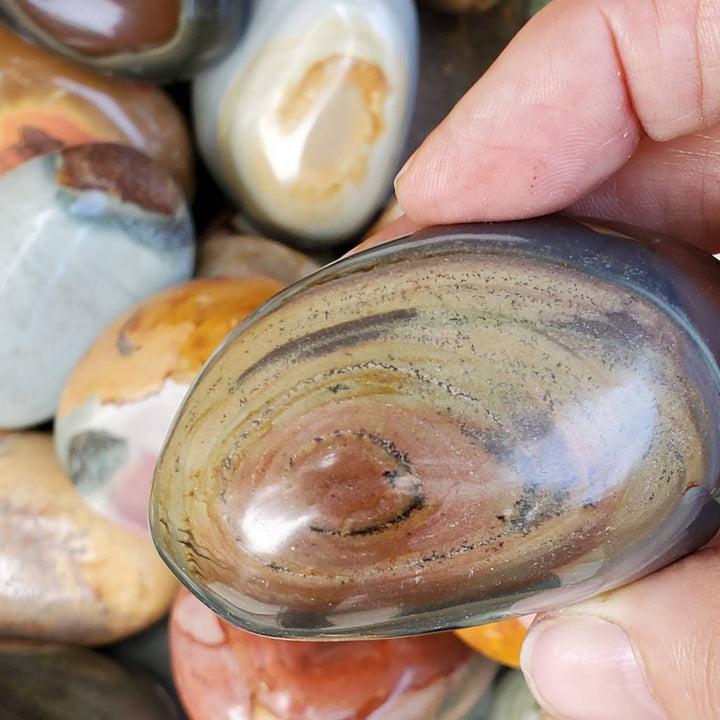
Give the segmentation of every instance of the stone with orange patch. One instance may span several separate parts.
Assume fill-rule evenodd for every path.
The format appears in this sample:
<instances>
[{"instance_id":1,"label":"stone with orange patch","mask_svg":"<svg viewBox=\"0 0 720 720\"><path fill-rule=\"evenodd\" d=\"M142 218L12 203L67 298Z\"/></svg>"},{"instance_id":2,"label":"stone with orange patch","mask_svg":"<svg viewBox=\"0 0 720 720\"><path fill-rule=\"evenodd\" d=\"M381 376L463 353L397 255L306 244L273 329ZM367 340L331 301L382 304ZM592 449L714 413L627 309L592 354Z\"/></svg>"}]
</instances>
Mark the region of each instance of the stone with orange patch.
<instances>
[{"instance_id":1,"label":"stone with orange patch","mask_svg":"<svg viewBox=\"0 0 720 720\"><path fill-rule=\"evenodd\" d=\"M418 59L417 22L413 3L405 0L390 4L374 0L361 4L344 0L296 2L259 3L252 16L245 41L218 67L198 77L194 85L195 118L201 150L216 176L233 198L272 234L290 237L301 245L335 245L361 232L387 195L401 153L414 96Z\"/></svg>"},{"instance_id":2,"label":"stone with orange patch","mask_svg":"<svg viewBox=\"0 0 720 720\"><path fill-rule=\"evenodd\" d=\"M221 619L188 592L182 589L173 607L170 625L171 658L174 678L186 711L192 720L293 720L299 718L336 718L384 720L415 720L420 717L446 720L476 717L473 712L495 673L495 665L466 647L450 633L389 640L362 640L339 643L327 642L294 642L256 636L233 626Z\"/></svg>"},{"instance_id":3,"label":"stone with orange patch","mask_svg":"<svg viewBox=\"0 0 720 720\"><path fill-rule=\"evenodd\" d=\"M190 196L193 192L193 161L190 140L185 123L180 113L166 95L159 90L135 83L105 77L50 54L18 38L0 25L0 175L34 156L66 146L90 142L115 142L131 146L151 157L172 173Z\"/></svg>"},{"instance_id":4,"label":"stone with orange patch","mask_svg":"<svg viewBox=\"0 0 720 720\"><path fill-rule=\"evenodd\" d=\"M477 651L502 664L517 668L520 664L520 652L527 630L521 621L516 618L506 620L481 626L459 629L455 631L460 638Z\"/></svg>"},{"instance_id":5,"label":"stone with orange patch","mask_svg":"<svg viewBox=\"0 0 720 720\"><path fill-rule=\"evenodd\" d=\"M64 472L56 456L51 436L41 433L16 433L0 436L0 558L3 569L3 580L0 584L0 636L93 645L111 642L141 630L160 618L167 610L177 590L176 583L148 540L103 519L84 504Z\"/></svg>"},{"instance_id":6,"label":"stone with orange patch","mask_svg":"<svg viewBox=\"0 0 720 720\"><path fill-rule=\"evenodd\" d=\"M127 527L144 533L147 526L147 505L154 464L171 421L187 389L204 363L230 330L254 309L283 288L278 281L262 277L240 279L220 278L194 280L162 291L139 303L122 315L104 331L75 368L61 397L55 429L58 452L68 472L80 491L99 512Z\"/></svg>"}]
</instances>

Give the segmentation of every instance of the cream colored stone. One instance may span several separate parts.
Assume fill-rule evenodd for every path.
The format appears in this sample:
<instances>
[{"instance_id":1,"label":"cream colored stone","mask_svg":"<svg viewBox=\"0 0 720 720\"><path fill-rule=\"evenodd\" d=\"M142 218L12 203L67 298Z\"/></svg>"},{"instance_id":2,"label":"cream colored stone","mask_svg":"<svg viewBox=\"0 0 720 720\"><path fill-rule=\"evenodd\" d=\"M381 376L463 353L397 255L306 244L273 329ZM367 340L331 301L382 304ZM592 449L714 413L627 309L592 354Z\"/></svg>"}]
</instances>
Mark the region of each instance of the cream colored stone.
<instances>
[{"instance_id":1,"label":"cream colored stone","mask_svg":"<svg viewBox=\"0 0 720 720\"><path fill-rule=\"evenodd\" d=\"M177 590L177 583L157 554L150 540L106 521L89 508L64 473L56 456L51 436L41 433L17 433L0 436L0 636L70 642L90 645L111 642L143 629L165 614Z\"/></svg>"}]
</instances>

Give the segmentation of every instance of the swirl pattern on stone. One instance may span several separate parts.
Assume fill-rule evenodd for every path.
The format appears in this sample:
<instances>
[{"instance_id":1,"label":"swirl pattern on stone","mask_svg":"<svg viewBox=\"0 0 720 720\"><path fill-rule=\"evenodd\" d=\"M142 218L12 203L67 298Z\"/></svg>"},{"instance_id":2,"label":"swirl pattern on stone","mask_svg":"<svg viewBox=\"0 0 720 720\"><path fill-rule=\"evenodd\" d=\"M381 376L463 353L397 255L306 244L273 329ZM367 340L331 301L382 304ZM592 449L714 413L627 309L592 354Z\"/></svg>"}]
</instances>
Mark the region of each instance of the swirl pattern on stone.
<instances>
[{"instance_id":1,"label":"swirl pattern on stone","mask_svg":"<svg viewBox=\"0 0 720 720\"><path fill-rule=\"evenodd\" d=\"M720 507L711 496L718 487L720 272L716 260L698 250L653 236L640 240L553 218L522 222L435 228L336 262L275 297L242 323L210 360L186 398L156 468L150 521L158 550L185 584L225 618L252 631L278 636L390 636L479 624L577 601L642 576L701 546L720 526Z\"/></svg>"}]
</instances>

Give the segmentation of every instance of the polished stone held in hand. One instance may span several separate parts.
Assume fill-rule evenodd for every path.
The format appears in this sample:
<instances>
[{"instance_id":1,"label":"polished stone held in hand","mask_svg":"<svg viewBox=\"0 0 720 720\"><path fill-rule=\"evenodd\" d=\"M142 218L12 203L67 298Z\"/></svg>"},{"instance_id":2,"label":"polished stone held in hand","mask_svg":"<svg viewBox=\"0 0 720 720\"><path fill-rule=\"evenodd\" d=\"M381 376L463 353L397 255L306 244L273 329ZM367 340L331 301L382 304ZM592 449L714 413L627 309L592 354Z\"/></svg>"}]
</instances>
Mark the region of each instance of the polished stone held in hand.
<instances>
[{"instance_id":1,"label":"polished stone held in hand","mask_svg":"<svg viewBox=\"0 0 720 720\"><path fill-rule=\"evenodd\" d=\"M639 240L554 217L530 221L436 228L343 259L282 292L240 325L205 367L180 410L157 467L151 502L151 525L157 548L184 583L227 619L254 631L277 636L388 636L474 625L560 606L621 585L673 561L704 544L720 528L720 505L712 498L720 486L720 370L720 267L714 258L692 247L638 231Z\"/></svg>"}]
</instances>

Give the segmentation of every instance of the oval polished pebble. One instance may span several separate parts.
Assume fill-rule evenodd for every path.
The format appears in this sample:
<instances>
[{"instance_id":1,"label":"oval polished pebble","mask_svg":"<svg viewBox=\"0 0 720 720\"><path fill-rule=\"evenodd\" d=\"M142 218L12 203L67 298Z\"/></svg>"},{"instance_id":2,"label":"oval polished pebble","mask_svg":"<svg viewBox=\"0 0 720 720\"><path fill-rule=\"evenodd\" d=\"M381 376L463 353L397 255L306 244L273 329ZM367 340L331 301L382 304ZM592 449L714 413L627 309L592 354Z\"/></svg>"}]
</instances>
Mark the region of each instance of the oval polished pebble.
<instances>
[{"instance_id":1,"label":"oval polished pebble","mask_svg":"<svg viewBox=\"0 0 720 720\"><path fill-rule=\"evenodd\" d=\"M360 232L385 199L398 164L414 99L418 59L418 33L415 6L411 0L396 0L391 3L374 0L256 0L244 39L219 66L197 76L193 84L194 115L201 152L221 185L246 210L271 231L273 238L283 234L306 246L334 245Z\"/></svg>"},{"instance_id":2,"label":"oval polished pebble","mask_svg":"<svg viewBox=\"0 0 720 720\"><path fill-rule=\"evenodd\" d=\"M216 62L233 47L240 37L247 8L247 0L152 0L105 0L88 5L76 0L62 0L49 3L45 0L0 0L0 14L17 29L53 51L100 70L165 82L188 76Z\"/></svg>"},{"instance_id":3,"label":"oval polished pebble","mask_svg":"<svg viewBox=\"0 0 720 720\"><path fill-rule=\"evenodd\" d=\"M31 158L63 147L92 142L115 142L131 146L151 157L173 174L189 197L193 192L193 159L189 135L183 117L167 96L160 90L136 83L107 78L47 52L18 38L0 24L0 175Z\"/></svg>"},{"instance_id":4,"label":"oval polished pebble","mask_svg":"<svg viewBox=\"0 0 720 720\"><path fill-rule=\"evenodd\" d=\"M520 664L520 653L527 631L526 626L517 618L510 618L505 620L474 627L461 628L455 631L458 636L472 648L493 660L508 666L518 668Z\"/></svg>"},{"instance_id":5,"label":"oval polished pebble","mask_svg":"<svg viewBox=\"0 0 720 720\"><path fill-rule=\"evenodd\" d=\"M190 594L182 591L174 604L170 627L171 656L174 676L180 697L191 720L363 720L459 720L469 718L490 684L497 666L468 648L450 633L440 633L413 638L337 642L295 642L252 635L225 622Z\"/></svg>"},{"instance_id":6,"label":"oval polished pebble","mask_svg":"<svg viewBox=\"0 0 720 720\"><path fill-rule=\"evenodd\" d=\"M204 363L224 338L246 315L282 289L283 284L268 278L254 277L241 280L222 278L193 280L161 291L139 302L108 326L76 366L62 394L55 424L55 440L58 454L72 481L97 512L127 528L147 534L147 511L153 470L165 436L187 390Z\"/></svg>"},{"instance_id":7,"label":"oval polished pebble","mask_svg":"<svg viewBox=\"0 0 720 720\"><path fill-rule=\"evenodd\" d=\"M166 171L136 150L118 145L88 144L58 151L30 160L0 177L0 334L4 346L0 358L0 427L18 428L37 424L54 416L63 386L75 364L104 327L133 303L161 288L187 279L192 274L195 248L192 220L181 190Z\"/></svg>"},{"instance_id":8,"label":"oval polished pebble","mask_svg":"<svg viewBox=\"0 0 720 720\"><path fill-rule=\"evenodd\" d=\"M83 644L109 643L141 630L160 618L167 611L177 590L177 584L146 538L125 530L99 516L84 503L65 474L55 453L51 436L41 433L15 433L0 437L0 637L33 639Z\"/></svg>"},{"instance_id":9,"label":"oval polished pebble","mask_svg":"<svg viewBox=\"0 0 720 720\"><path fill-rule=\"evenodd\" d=\"M720 370L720 264L698 249L652 235L643 243L554 217L530 221L427 229L411 237L344 258L277 296L237 328L206 366L180 410L157 467L151 503L151 526L157 547L183 582L225 617L253 631L280 636L396 635L475 625L564 605L640 577L703 545L720 527L720 441Z\"/></svg>"},{"instance_id":10,"label":"oval polished pebble","mask_svg":"<svg viewBox=\"0 0 720 720\"><path fill-rule=\"evenodd\" d=\"M151 678L134 670L127 669L99 653L81 647L23 642L0 641L0 717L4 720L123 720L179 720L180 714L165 690Z\"/></svg>"},{"instance_id":11,"label":"oval polished pebble","mask_svg":"<svg viewBox=\"0 0 720 720\"><path fill-rule=\"evenodd\" d=\"M320 265L305 255L281 243L260 236L241 234L230 226L223 225L215 229L200 242L198 249L198 260L195 274L199 277L216 277L220 276L245 277L260 275L273 278L287 285L291 284L309 275L319 269Z\"/></svg>"}]
</instances>

